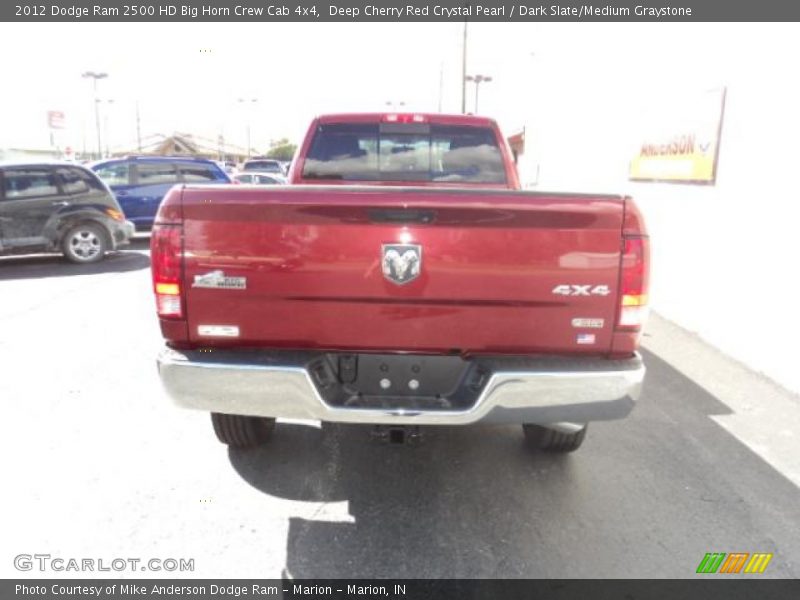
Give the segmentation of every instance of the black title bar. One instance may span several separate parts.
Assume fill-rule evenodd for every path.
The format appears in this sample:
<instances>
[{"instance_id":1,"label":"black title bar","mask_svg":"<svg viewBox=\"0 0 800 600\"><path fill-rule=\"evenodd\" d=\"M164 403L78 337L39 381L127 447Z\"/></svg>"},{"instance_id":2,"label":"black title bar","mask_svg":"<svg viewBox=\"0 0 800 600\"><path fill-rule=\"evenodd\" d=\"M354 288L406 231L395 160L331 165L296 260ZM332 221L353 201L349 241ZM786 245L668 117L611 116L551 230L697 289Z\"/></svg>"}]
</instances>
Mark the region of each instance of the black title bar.
<instances>
[{"instance_id":1,"label":"black title bar","mask_svg":"<svg viewBox=\"0 0 800 600\"><path fill-rule=\"evenodd\" d=\"M89 0L37 1L5 0L0 3L0 21L35 22L59 22L82 21L107 22L345 22L451 22L466 21L503 22L555 22L559 21L614 22L759 22L800 20L800 2L784 0L609 0L594 2L590 0L561 0L557 2L507 1L498 3L439 0L335 0L290 0L285 2L269 0Z\"/></svg>"}]
</instances>

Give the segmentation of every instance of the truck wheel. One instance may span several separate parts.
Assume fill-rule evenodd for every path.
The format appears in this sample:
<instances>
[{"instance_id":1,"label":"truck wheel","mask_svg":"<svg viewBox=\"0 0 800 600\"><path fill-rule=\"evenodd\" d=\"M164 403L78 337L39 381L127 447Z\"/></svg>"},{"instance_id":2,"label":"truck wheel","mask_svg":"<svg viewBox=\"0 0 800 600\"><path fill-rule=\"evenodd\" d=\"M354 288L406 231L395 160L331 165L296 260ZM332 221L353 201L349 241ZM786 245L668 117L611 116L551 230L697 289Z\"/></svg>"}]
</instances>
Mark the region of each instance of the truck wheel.
<instances>
[{"instance_id":1,"label":"truck wheel","mask_svg":"<svg viewBox=\"0 0 800 600\"><path fill-rule=\"evenodd\" d=\"M523 424L523 430L527 443L535 448L550 452L571 452L577 450L581 445L586 435L587 429L586 425L581 429L573 433L565 433L534 424Z\"/></svg>"},{"instance_id":2,"label":"truck wheel","mask_svg":"<svg viewBox=\"0 0 800 600\"><path fill-rule=\"evenodd\" d=\"M70 262L86 264L101 261L109 247L108 237L105 230L100 225L89 223L82 223L68 230L63 239L61 246L64 255Z\"/></svg>"},{"instance_id":3,"label":"truck wheel","mask_svg":"<svg viewBox=\"0 0 800 600\"><path fill-rule=\"evenodd\" d=\"M216 413L211 413L214 430L219 441L232 447L253 447L264 443L270 438L275 426L275 418L254 417Z\"/></svg>"}]
</instances>

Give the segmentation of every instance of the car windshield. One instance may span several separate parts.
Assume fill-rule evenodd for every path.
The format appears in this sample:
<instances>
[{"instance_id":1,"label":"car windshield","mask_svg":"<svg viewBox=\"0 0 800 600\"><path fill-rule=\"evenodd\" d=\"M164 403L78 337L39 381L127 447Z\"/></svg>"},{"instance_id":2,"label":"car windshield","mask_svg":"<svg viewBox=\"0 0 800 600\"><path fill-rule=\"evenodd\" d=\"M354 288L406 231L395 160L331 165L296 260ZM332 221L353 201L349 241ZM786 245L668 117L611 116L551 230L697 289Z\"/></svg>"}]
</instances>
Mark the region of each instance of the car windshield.
<instances>
[{"instance_id":1,"label":"car windshield","mask_svg":"<svg viewBox=\"0 0 800 600\"><path fill-rule=\"evenodd\" d=\"M493 129L486 127L430 125L419 123L386 123L382 124L325 124L318 127L303 168L303 179L332 179L354 181L424 181L490 183L506 183L506 176L503 159Z\"/></svg>"},{"instance_id":2,"label":"car windshield","mask_svg":"<svg viewBox=\"0 0 800 600\"><path fill-rule=\"evenodd\" d=\"M244 170L251 171L260 171L278 173L284 173L279 163L271 160L259 161L249 161L245 163Z\"/></svg>"}]
</instances>

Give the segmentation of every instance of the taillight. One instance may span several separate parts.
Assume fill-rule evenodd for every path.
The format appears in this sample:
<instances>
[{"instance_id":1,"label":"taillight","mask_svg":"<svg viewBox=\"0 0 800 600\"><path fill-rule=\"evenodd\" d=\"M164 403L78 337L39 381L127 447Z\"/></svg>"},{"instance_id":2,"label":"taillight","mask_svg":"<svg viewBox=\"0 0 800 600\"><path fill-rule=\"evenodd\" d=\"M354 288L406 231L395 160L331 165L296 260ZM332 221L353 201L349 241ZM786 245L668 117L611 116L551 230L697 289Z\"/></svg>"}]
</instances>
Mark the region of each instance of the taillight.
<instances>
[{"instance_id":1,"label":"taillight","mask_svg":"<svg viewBox=\"0 0 800 600\"><path fill-rule=\"evenodd\" d=\"M117 210L110 208L105 209L106 214L110 216L113 219L117 221L124 221L124 214Z\"/></svg>"},{"instance_id":2,"label":"taillight","mask_svg":"<svg viewBox=\"0 0 800 600\"><path fill-rule=\"evenodd\" d=\"M154 290L156 297L157 311L160 318L183 319L183 308L181 284L182 230L181 225L165 224L155 224L151 234L151 267Z\"/></svg>"},{"instance_id":3,"label":"taillight","mask_svg":"<svg viewBox=\"0 0 800 600\"><path fill-rule=\"evenodd\" d=\"M648 313L649 261L649 241L647 237L623 237L623 250L621 259L620 302L618 324L618 329L637 331L643 326Z\"/></svg>"}]
</instances>

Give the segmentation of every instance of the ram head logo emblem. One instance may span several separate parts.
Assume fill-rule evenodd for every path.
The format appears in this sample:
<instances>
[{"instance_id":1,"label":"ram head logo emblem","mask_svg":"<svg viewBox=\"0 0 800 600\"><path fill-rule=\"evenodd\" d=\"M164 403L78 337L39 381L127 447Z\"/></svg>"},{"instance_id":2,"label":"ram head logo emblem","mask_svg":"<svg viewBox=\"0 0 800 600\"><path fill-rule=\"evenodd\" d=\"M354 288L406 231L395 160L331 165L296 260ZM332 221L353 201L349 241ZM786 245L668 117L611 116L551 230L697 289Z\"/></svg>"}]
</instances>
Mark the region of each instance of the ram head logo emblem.
<instances>
[{"instance_id":1,"label":"ram head logo emblem","mask_svg":"<svg viewBox=\"0 0 800 600\"><path fill-rule=\"evenodd\" d=\"M385 278L394 283L400 285L407 283L417 278L421 272L422 250L420 245L412 244L384 244L382 247L382 270Z\"/></svg>"}]
</instances>

